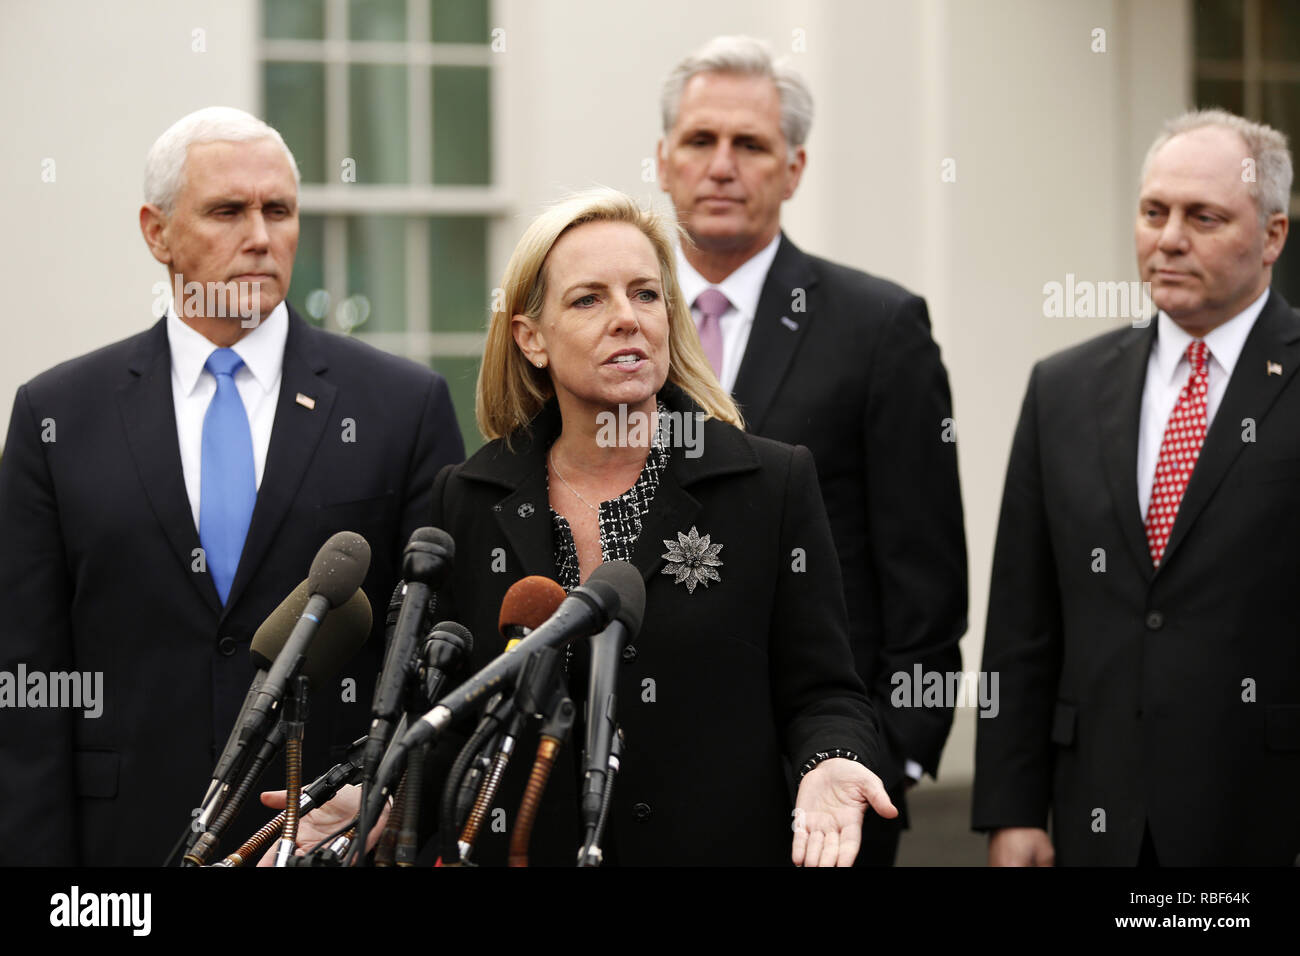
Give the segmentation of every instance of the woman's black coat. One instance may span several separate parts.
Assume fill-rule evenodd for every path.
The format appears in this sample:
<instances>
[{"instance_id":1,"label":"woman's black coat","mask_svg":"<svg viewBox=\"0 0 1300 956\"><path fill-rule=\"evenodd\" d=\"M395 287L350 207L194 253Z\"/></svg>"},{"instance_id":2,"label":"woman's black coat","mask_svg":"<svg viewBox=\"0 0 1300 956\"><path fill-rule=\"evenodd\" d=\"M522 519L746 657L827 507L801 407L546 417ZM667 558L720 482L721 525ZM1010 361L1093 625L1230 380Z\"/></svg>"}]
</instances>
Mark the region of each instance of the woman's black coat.
<instances>
[{"instance_id":1,"label":"woman's black coat","mask_svg":"<svg viewBox=\"0 0 1300 956\"><path fill-rule=\"evenodd\" d=\"M647 581L645 620L622 663L616 711L627 741L605 838L606 862L626 865L687 864L777 865L789 862L794 808L790 772L817 751L846 747L874 769L877 737L871 708L852 665L839 569L810 451L745 434L724 422L704 421L698 458L675 446L635 548L633 562ZM463 622L474 634L473 671L505 649L496 624L507 588L526 575L556 575L544 455L561 428L554 399L511 444L495 440L465 462L442 470L434 486L432 524L451 533L456 543L455 568L442 589L437 617ZM575 747L580 748L586 670L577 666L570 686L580 715L549 782L531 845L532 864L574 865L579 844ZM536 747L536 735L525 734L495 805L505 811L490 817L473 855L477 863L502 862L520 796ZM720 579L689 591L664 572L666 544L694 527L721 547ZM696 409L682 391L666 385L659 398L674 411Z\"/></svg>"}]
</instances>

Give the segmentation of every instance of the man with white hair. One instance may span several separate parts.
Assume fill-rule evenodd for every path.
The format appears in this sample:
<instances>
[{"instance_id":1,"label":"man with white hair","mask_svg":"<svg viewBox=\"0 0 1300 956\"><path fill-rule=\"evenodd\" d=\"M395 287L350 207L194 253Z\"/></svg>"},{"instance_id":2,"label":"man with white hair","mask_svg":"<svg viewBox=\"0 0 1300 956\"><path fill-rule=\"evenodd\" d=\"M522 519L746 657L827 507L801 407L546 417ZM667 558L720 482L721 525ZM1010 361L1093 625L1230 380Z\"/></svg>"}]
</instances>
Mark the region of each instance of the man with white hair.
<instances>
[{"instance_id":1,"label":"man with white hair","mask_svg":"<svg viewBox=\"0 0 1300 956\"><path fill-rule=\"evenodd\" d=\"M50 705L0 711L0 864L159 865L188 824L253 676L248 647L258 625L305 576L323 541L341 529L362 533L374 553L364 588L373 601L383 602L399 576L400 555L411 531L426 522L433 479L442 466L463 459L463 446L446 383L429 369L308 325L286 302L298 239L298 168L278 132L240 109L210 108L185 116L163 134L148 153L140 227L151 254L166 267L175 299L153 328L41 374L18 390L0 469L0 589L10 606L0 640L0 672L100 675L100 713ZM382 649L383 614L377 614L370 643L329 685L313 688L303 767L309 775L327 769L367 724L369 698ZM234 839L269 814L255 809L228 831Z\"/></svg>"},{"instance_id":2,"label":"man with white hair","mask_svg":"<svg viewBox=\"0 0 1300 956\"><path fill-rule=\"evenodd\" d=\"M896 284L804 253L781 231L780 206L794 195L805 167L813 99L803 79L759 41L746 37L717 37L680 62L665 83L662 100L663 136L657 149L659 178L692 242L678 250L679 277L705 349L723 386L733 394L751 432L812 450L841 566L856 666L884 731L884 764L875 768L901 816L888 821L868 812L858 863L892 864L906 813L903 789L936 769L953 718L952 702L917 707L892 705L898 681L961 671L959 640L967 625L966 555L949 386L924 301Z\"/></svg>"},{"instance_id":3,"label":"man with white hair","mask_svg":"<svg viewBox=\"0 0 1300 956\"><path fill-rule=\"evenodd\" d=\"M1169 122L1149 150L1142 175L1135 230L1138 270L1159 310L1156 321L1103 334L1035 365L1011 451L993 566L983 668L1000 674L1000 713L978 723L973 826L990 833L989 860L992 865L1292 865L1300 859L1300 627L1294 597L1300 570L1300 318L1269 284L1288 232L1292 163L1284 135L1218 109L1189 113Z\"/></svg>"}]
</instances>

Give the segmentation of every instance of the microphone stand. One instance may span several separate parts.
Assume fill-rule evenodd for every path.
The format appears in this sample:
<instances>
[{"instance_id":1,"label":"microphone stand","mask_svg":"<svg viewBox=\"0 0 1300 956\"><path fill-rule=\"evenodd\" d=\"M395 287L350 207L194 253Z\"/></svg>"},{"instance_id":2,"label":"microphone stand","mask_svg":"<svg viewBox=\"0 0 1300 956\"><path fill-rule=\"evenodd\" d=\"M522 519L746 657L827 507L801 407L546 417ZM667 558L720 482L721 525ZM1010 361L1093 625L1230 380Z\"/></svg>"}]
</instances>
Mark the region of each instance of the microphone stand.
<instances>
[{"instance_id":1,"label":"microphone stand","mask_svg":"<svg viewBox=\"0 0 1300 956\"><path fill-rule=\"evenodd\" d=\"M622 730L619 726L612 741L598 819L578 854L578 867L597 867L603 863L603 852L600 846L607 822L612 800L615 778L620 768L624 739Z\"/></svg>"},{"instance_id":2,"label":"microphone stand","mask_svg":"<svg viewBox=\"0 0 1300 956\"><path fill-rule=\"evenodd\" d=\"M328 801L344 786L357 783L361 776L362 768L362 749L368 737L362 737L350 744L344 761L337 764L315 780L303 790L299 811L304 811ZM286 811L282 811L260 829L235 851L213 866L220 867L238 867L263 850L275 836L280 833L286 816Z\"/></svg>"},{"instance_id":3,"label":"microphone stand","mask_svg":"<svg viewBox=\"0 0 1300 956\"><path fill-rule=\"evenodd\" d=\"M557 648L545 648L535 654L528 664L532 671L527 682L521 681L518 694L520 711L530 714L540 714L544 717L538 749L512 833L508 861L511 867L527 867L529 845L533 826L548 779L561 745L571 728L575 718L575 707L567 691L559 665L560 654Z\"/></svg>"},{"instance_id":4,"label":"microphone stand","mask_svg":"<svg viewBox=\"0 0 1300 956\"><path fill-rule=\"evenodd\" d=\"M299 675L294 682L292 695L288 697L281 723L286 726L286 804L283 831L276 853L275 867L288 867L295 854L301 801L302 742L309 704L308 697L309 679L304 675Z\"/></svg>"}]
</instances>

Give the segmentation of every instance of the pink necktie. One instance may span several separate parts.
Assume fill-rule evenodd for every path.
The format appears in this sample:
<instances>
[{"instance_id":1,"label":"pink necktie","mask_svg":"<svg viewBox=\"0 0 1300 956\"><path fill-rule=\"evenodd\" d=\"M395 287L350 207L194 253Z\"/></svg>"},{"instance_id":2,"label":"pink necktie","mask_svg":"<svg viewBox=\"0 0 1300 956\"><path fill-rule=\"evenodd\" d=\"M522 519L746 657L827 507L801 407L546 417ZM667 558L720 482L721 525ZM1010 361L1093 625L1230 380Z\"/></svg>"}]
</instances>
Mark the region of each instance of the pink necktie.
<instances>
[{"instance_id":1,"label":"pink necktie","mask_svg":"<svg viewBox=\"0 0 1300 956\"><path fill-rule=\"evenodd\" d=\"M1203 340L1195 340L1188 346L1187 355L1191 371L1168 421L1157 462L1151 498L1146 518L1146 527L1150 552L1154 565L1159 567L1185 490L1199 455L1207 430L1208 348Z\"/></svg>"},{"instance_id":2,"label":"pink necktie","mask_svg":"<svg viewBox=\"0 0 1300 956\"><path fill-rule=\"evenodd\" d=\"M723 356L723 345L720 318L732 305L724 293L715 288L709 288L700 293L695 302L695 308L702 314L698 328L700 340L706 356L717 376L721 375Z\"/></svg>"}]
</instances>

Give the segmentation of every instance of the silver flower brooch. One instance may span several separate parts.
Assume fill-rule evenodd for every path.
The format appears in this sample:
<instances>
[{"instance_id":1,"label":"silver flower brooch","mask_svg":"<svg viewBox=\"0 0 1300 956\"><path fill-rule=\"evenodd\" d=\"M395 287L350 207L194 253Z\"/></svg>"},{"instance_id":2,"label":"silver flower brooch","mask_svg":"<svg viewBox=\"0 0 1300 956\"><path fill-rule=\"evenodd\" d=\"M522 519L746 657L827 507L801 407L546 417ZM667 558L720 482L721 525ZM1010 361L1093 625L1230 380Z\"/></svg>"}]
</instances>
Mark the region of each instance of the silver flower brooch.
<instances>
[{"instance_id":1,"label":"silver flower brooch","mask_svg":"<svg viewBox=\"0 0 1300 956\"><path fill-rule=\"evenodd\" d=\"M685 583L688 593L692 594L699 583L707 588L709 582L722 580L716 569L724 564L718 557L723 544L711 544L709 535L700 536L695 526L691 526L689 534L678 532L676 542L669 539L662 539L669 550L661 556L669 562L662 573L674 575L674 583Z\"/></svg>"}]
</instances>

